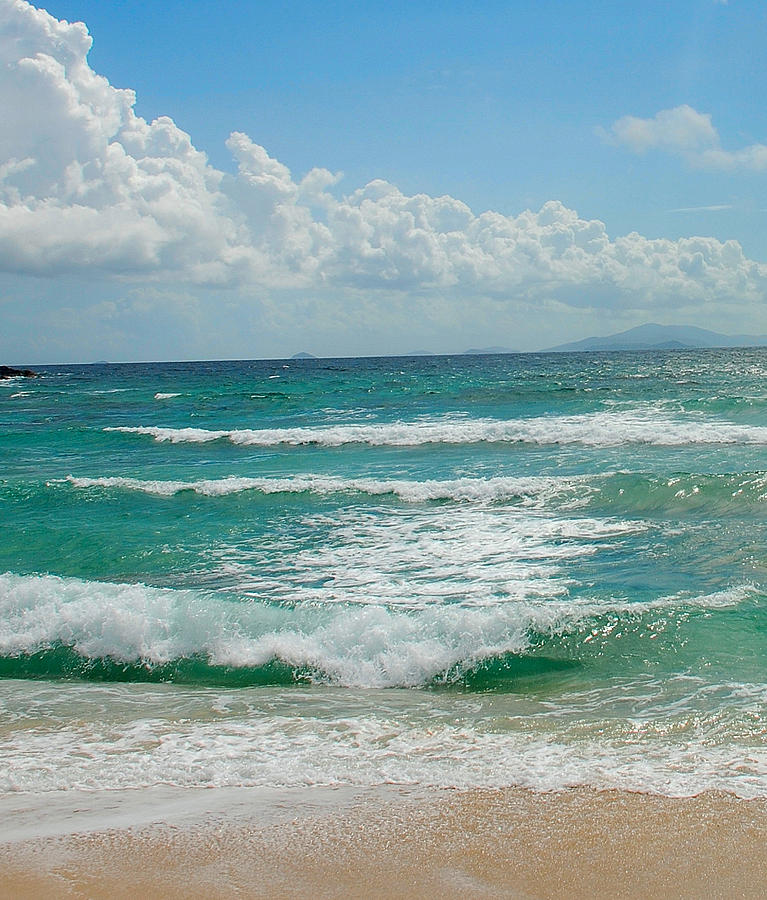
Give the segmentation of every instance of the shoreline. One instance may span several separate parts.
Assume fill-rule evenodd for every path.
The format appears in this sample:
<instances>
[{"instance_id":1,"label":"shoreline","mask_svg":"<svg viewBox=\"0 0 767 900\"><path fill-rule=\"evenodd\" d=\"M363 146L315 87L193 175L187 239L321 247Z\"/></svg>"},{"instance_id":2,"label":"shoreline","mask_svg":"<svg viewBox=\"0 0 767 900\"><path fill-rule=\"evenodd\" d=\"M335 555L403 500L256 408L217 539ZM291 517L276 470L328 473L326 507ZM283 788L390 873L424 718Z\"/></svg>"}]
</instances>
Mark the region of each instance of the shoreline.
<instances>
[{"instance_id":1,"label":"shoreline","mask_svg":"<svg viewBox=\"0 0 767 900\"><path fill-rule=\"evenodd\" d=\"M767 800L747 800L714 792L686 798L580 788L540 794L523 788L466 791L388 786L380 788L222 789L121 792L109 797L73 792L27 804L26 821L12 811L13 798L0 797L0 812L4 812L0 859L3 896L22 898L219 897L562 897L761 897L767 873ZM24 797L15 797L16 810L25 806Z\"/></svg>"}]
</instances>

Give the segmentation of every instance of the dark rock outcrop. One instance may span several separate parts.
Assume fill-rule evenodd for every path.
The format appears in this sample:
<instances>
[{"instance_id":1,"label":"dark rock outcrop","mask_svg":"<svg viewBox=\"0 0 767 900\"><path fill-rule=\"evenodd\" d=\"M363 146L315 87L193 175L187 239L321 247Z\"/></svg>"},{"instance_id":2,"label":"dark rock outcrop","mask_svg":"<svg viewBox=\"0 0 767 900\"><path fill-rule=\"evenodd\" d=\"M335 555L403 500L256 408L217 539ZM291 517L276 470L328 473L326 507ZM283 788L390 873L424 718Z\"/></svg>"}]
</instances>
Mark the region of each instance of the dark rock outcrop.
<instances>
[{"instance_id":1,"label":"dark rock outcrop","mask_svg":"<svg viewBox=\"0 0 767 900\"><path fill-rule=\"evenodd\" d=\"M38 377L38 373L28 369L18 369L2 365L0 365L0 379L3 379L17 377Z\"/></svg>"}]
</instances>

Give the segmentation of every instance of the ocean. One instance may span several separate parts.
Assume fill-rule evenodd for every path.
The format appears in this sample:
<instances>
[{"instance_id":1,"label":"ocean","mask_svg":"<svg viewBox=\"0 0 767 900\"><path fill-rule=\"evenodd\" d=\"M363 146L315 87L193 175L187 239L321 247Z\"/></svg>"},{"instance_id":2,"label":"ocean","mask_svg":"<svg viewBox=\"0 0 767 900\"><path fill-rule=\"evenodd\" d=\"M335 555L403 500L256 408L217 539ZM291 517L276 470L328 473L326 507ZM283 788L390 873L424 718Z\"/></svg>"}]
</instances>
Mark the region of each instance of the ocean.
<instances>
[{"instance_id":1,"label":"ocean","mask_svg":"<svg viewBox=\"0 0 767 900\"><path fill-rule=\"evenodd\" d=\"M409 785L550 790L578 785L684 796L715 788L743 797L767 797L767 349L47 366L39 378L0 381L0 795L57 796L52 792L126 790L158 786L295 788L307 785Z\"/></svg>"}]
</instances>

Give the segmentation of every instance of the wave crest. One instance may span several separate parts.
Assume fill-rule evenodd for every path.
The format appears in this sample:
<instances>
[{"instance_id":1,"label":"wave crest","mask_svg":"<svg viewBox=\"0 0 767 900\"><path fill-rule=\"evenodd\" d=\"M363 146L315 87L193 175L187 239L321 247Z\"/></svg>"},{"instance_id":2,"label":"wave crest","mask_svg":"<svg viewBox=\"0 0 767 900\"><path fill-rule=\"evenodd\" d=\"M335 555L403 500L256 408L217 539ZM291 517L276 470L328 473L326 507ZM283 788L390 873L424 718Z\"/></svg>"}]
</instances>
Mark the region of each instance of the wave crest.
<instances>
[{"instance_id":1,"label":"wave crest","mask_svg":"<svg viewBox=\"0 0 767 900\"><path fill-rule=\"evenodd\" d=\"M500 501L518 499L534 502L542 502L548 497L571 494L580 487L589 485L590 476L575 476L568 478L531 476L527 477L462 478L458 479L414 481L395 479L349 478L308 474L279 478L264 478L229 476L219 479L207 479L194 481L172 480L146 480L117 476L98 477L94 478L69 476L65 480L76 488L98 488L132 490L162 496L171 496L186 491L212 497L251 491L267 494L284 493L301 493L328 494L352 492L376 496L392 494L409 503L439 500L472 501Z\"/></svg>"},{"instance_id":2,"label":"wave crest","mask_svg":"<svg viewBox=\"0 0 767 900\"><path fill-rule=\"evenodd\" d=\"M0 654L7 670L12 659L26 661L37 654L42 663L63 648L85 661L81 676L99 674L92 662L100 660L102 669L117 668L127 678L138 678L135 666L154 674L155 680L171 680L181 672L204 680L198 668L227 670L237 682L244 670L265 671L271 666L282 680L288 668L292 678L363 687L408 687L460 680L487 661L522 656L540 643L570 633L590 635L589 625L616 616L631 620L661 609L714 609L737 606L755 593L748 584L701 597L668 597L644 603L621 601L602 603L568 600L516 603L486 609L443 605L413 612L392 610L381 606L323 609L312 606L289 608L212 593L90 581L46 575L21 575L0 574Z\"/></svg>"},{"instance_id":3,"label":"wave crest","mask_svg":"<svg viewBox=\"0 0 767 900\"><path fill-rule=\"evenodd\" d=\"M312 445L338 447L349 444L364 444L372 446L414 446L426 444L522 443L540 445L580 444L597 447L612 447L627 444L645 444L661 446L682 446L700 444L767 444L767 427L744 425L723 421L680 420L640 413L600 412L573 416L548 416L526 419L501 420L481 419L449 419L409 422L331 425L322 427L304 427L269 429L231 429L213 430L189 427L179 428L155 426L108 426L103 431L152 436L158 442L185 443L204 443L221 440L244 446Z\"/></svg>"}]
</instances>

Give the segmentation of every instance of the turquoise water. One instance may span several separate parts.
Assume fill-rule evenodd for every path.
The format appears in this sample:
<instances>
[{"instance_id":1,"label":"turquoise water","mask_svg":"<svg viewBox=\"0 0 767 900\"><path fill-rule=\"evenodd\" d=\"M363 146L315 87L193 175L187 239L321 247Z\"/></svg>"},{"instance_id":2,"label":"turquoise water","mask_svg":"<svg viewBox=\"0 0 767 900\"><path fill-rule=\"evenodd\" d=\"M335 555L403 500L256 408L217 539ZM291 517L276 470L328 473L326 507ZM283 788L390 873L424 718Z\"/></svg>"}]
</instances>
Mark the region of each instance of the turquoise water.
<instances>
[{"instance_id":1,"label":"turquoise water","mask_svg":"<svg viewBox=\"0 0 767 900\"><path fill-rule=\"evenodd\" d=\"M269 361L46 367L41 378L0 381L0 674L4 678L0 744L0 791L131 788L154 784L255 785L417 783L459 787L525 785L545 789L579 783L686 795L712 786L747 796L767 796L765 652L767 648L767 350Z\"/></svg>"}]
</instances>

